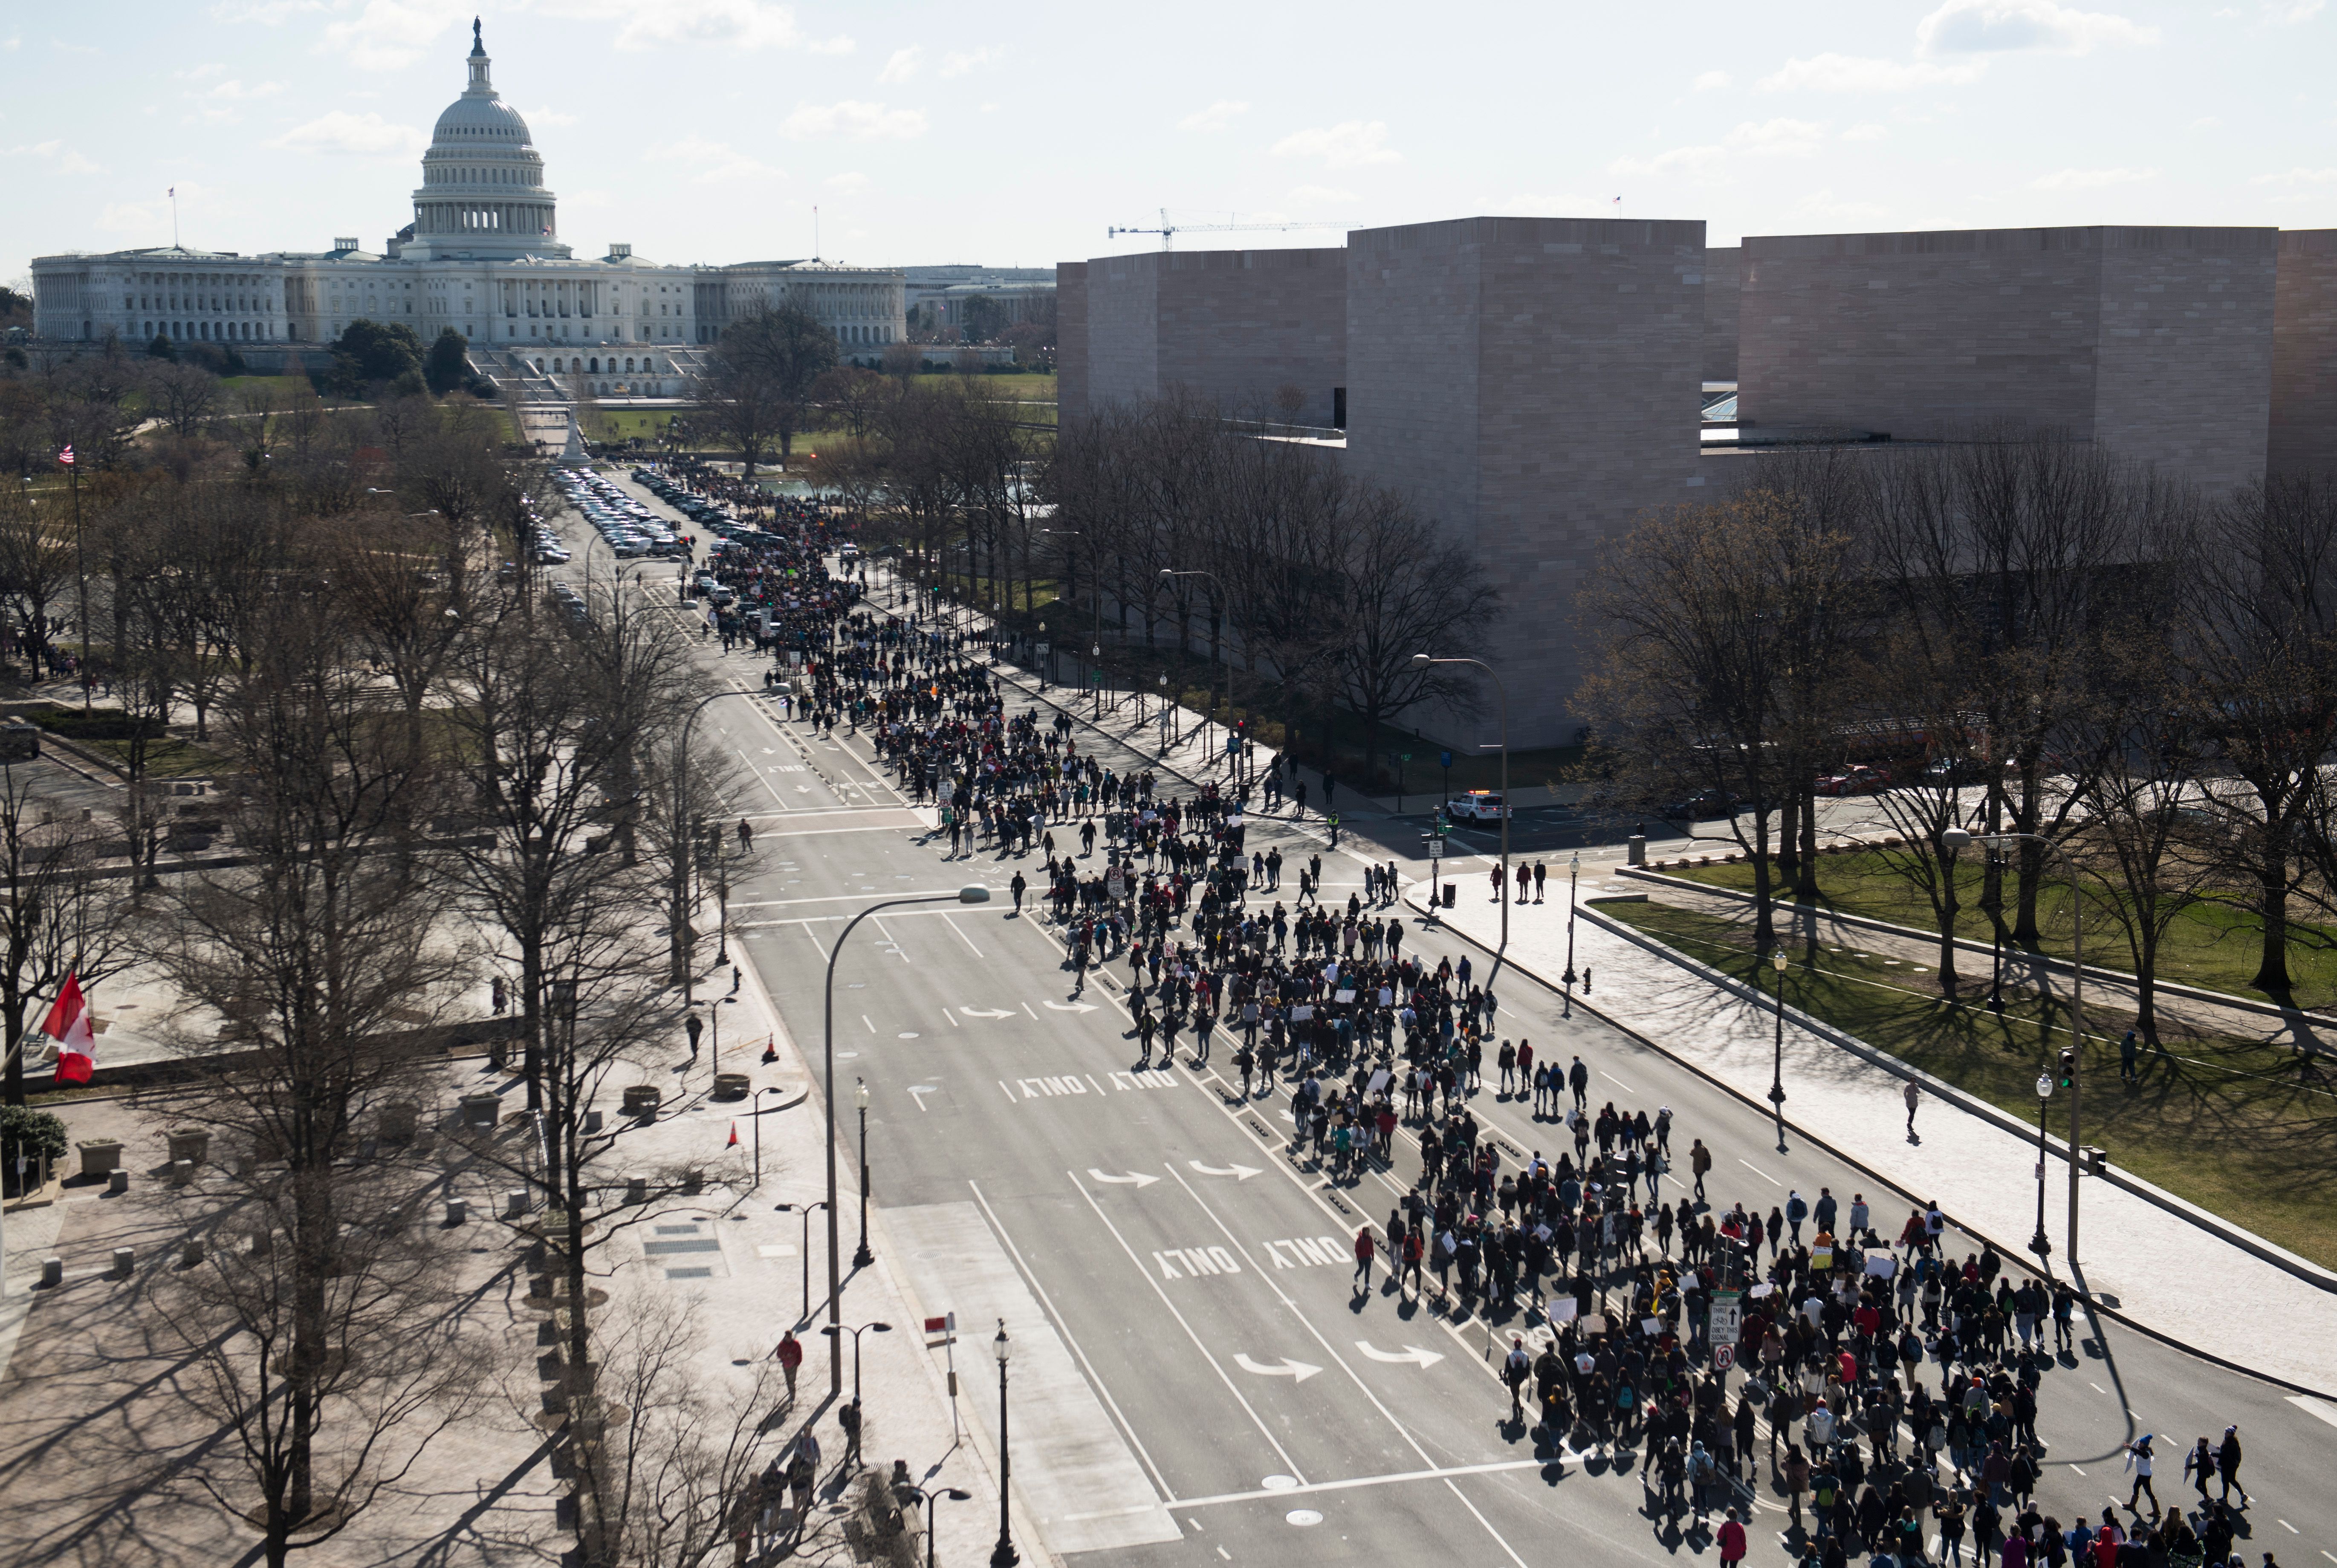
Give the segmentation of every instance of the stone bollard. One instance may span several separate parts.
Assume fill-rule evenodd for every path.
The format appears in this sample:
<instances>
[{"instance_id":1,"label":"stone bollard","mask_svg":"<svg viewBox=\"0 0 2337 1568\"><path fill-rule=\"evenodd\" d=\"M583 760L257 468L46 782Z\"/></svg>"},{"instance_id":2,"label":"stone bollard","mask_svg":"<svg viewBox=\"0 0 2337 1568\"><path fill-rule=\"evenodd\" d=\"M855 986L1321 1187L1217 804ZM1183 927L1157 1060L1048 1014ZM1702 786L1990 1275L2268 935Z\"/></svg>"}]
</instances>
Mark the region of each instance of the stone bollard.
<instances>
[{"instance_id":1,"label":"stone bollard","mask_svg":"<svg viewBox=\"0 0 2337 1568\"><path fill-rule=\"evenodd\" d=\"M61 1258L49 1257L44 1259L41 1266L40 1285L44 1288L55 1288L62 1285L64 1279L64 1267Z\"/></svg>"},{"instance_id":2,"label":"stone bollard","mask_svg":"<svg viewBox=\"0 0 2337 1568\"><path fill-rule=\"evenodd\" d=\"M134 1254L132 1248L117 1248L112 1250L111 1276L117 1279L128 1279L132 1274L134 1264Z\"/></svg>"},{"instance_id":3,"label":"stone bollard","mask_svg":"<svg viewBox=\"0 0 2337 1568\"><path fill-rule=\"evenodd\" d=\"M464 1095L460 1102L463 1122L465 1126L492 1128L497 1125L501 1112L501 1096L490 1094Z\"/></svg>"},{"instance_id":4,"label":"stone bollard","mask_svg":"<svg viewBox=\"0 0 2337 1568\"><path fill-rule=\"evenodd\" d=\"M248 1254L254 1258L264 1258L272 1254L273 1243L272 1231L263 1229L252 1232L249 1234Z\"/></svg>"},{"instance_id":5,"label":"stone bollard","mask_svg":"<svg viewBox=\"0 0 2337 1568\"><path fill-rule=\"evenodd\" d=\"M523 1217L529 1211L529 1195L526 1188L513 1188L506 1191L504 1216L508 1218Z\"/></svg>"},{"instance_id":6,"label":"stone bollard","mask_svg":"<svg viewBox=\"0 0 2337 1568\"><path fill-rule=\"evenodd\" d=\"M116 1168L109 1174L107 1192L111 1194L124 1194L130 1190L130 1172L125 1169Z\"/></svg>"},{"instance_id":7,"label":"stone bollard","mask_svg":"<svg viewBox=\"0 0 2337 1568\"><path fill-rule=\"evenodd\" d=\"M183 1242L181 1253L181 1267L191 1267L200 1264L203 1260L205 1253L205 1243L201 1237L189 1237Z\"/></svg>"},{"instance_id":8,"label":"stone bollard","mask_svg":"<svg viewBox=\"0 0 2337 1568\"><path fill-rule=\"evenodd\" d=\"M598 1134L602 1130L603 1121L603 1114L599 1108L586 1110L583 1118L583 1131L587 1134Z\"/></svg>"},{"instance_id":9,"label":"stone bollard","mask_svg":"<svg viewBox=\"0 0 2337 1568\"><path fill-rule=\"evenodd\" d=\"M192 1182L196 1166L195 1162L190 1159L179 1159L171 1164L171 1182L173 1186L183 1187L190 1185Z\"/></svg>"},{"instance_id":10,"label":"stone bollard","mask_svg":"<svg viewBox=\"0 0 2337 1568\"><path fill-rule=\"evenodd\" d=\"M467 1222L467 1201L462 1197L449 1198L445 1205L445 1224L451 1227L462 1225Z\"/></svg>"},{"instance_id":11,"label":"stone bollard","mask_svg":"<svg viewBox=\"0 0 2337 1568\"><path fill-rule=\"evenodd\" d=\"M631 1204L640 1204L646 1202L647 1177L639 1174L629 1174L626 1179L626 1203Z\"/></svg>"}]
</instances>

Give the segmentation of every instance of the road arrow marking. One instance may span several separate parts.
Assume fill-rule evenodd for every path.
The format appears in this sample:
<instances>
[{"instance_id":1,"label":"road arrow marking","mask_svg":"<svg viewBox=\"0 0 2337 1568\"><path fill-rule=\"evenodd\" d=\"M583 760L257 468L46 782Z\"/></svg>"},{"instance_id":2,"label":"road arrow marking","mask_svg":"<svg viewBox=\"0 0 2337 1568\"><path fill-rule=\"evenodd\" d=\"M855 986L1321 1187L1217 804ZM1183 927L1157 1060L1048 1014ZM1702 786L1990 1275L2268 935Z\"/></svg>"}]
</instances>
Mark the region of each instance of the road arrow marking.
<instances>
[{"instance_id":1,"label":"road arrow marking","mask_svg":"<svg viewBox=\"0 0 2337 1568\"><path fill-rule=\"evenodd\" d=\"M1231 1176L1239 1181L1245 1181L1253 1176L1262 1174L1261 1170L1236 1164L1227 1168L1211 1167L1196 1160L1188 1162L1189 1168L1199 1174L1213 1176Z\"/></svg>"},{"instance_id":2,"label":"road arrow marking","mask_svg":"<svg viewBox=\"0 0 2337 1568\"><path fill-rule=\"evenodd\" d=\"M1392 1353L1380 1350L1368 1341L1356 1341L1356 1348L1370 1359L1384 1363L1413 1363L1423 1368L1432 1366L1443 1359L1443 1355L1406 1344L1403 1353Z\"/></svg>"},{"instance_id":3,"label":"road arrow marking","mask_svg":"<svg viewBox=\"0 0 2337 1568\"><path fill-rule=\"evenodd\" d=\"M1289 1377L1299 1384L1321 1371L1321 1368L1284 1357L1280 1365L1266 1365L1254 1360L1245 1353L1237 1353L1234 1359L1242 1369L1257 1375Z\"/></svg>"},{"instance_id":4,"label":"road arrow marking","mask_svg":"<svg viewBox=\"0 0 2337 1568\"><path fill-rule=\"evenodd\" d=\"M1051 999L1043 1003L1049 1009L1081 1013L1099 1010L1095 1005L1075 1002L1069 1003L1058 1002Z\"/></svg>"},{"instance_id":5,"label":"road arrow marking","mask_svg":"<svg viewBox=\"0 0 2337 1568\"><path fill-rule=\"evenodd\" d=\"M1134 1184L1139 1189L1158 1182L1161 1178L1140 1173L1120 1175L1108 1174L1091 1166L1088 1173L1092 1179L1104 1183L1117 1184Z\"/></svg>"},{"instance_id":6,"label":"road arrow marking","mask_svg":"<svg viewBox=\"0 0 2337 1568\"><path fill-rule=\"evenodd\" d=\"M1012 1017L1012 1011L1004 1009L989 1009L961 1007L957 1010L965 1018L997 1019Z\"/></svg>"}]
</instances>

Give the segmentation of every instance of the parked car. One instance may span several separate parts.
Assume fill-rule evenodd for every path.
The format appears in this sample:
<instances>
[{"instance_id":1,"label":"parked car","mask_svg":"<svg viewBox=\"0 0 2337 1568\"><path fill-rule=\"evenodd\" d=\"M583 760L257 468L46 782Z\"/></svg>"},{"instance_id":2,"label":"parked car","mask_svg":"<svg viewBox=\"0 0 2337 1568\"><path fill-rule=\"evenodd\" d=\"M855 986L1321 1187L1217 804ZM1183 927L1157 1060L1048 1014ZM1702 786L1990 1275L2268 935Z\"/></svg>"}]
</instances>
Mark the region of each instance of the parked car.
<instances>
[{"instance_id":1,"label":"parked car","mask_svg":"<svg viewBox=\"0 0 2337 1568\"><path fill-rule=\"evenodd\" d=\"M1662 806L1659 814L1667 819L1690 822L1732 817L1741 799L1736 793L1709 788Z\"/></svg>"},{"instance_id":2,"label":"parked car","mask_svg":"<svg viewBox=\"0 0 2337 1568\"><path fill-rule=\"evenodd\" d=\"M1962 757L1941 757L1931 762L1922 769L1922 777L1925 783L1934 785L1961 785L1986 783L1991 771L1986 763L1975 758Z\"/></svg>"},{"instance_id":3,"label":"parked car","mask_svg":"<svg viewBox=\"0 0 2337 1568\"><path fill-rule=\"evenodd\" d=\"M1842 796L1870 793L1887 787L1892 781L1888 769L1853 763L1834 773L1821 776L1816 782L1815 790L1817 794Z\"/></svg>"}]
</instances>

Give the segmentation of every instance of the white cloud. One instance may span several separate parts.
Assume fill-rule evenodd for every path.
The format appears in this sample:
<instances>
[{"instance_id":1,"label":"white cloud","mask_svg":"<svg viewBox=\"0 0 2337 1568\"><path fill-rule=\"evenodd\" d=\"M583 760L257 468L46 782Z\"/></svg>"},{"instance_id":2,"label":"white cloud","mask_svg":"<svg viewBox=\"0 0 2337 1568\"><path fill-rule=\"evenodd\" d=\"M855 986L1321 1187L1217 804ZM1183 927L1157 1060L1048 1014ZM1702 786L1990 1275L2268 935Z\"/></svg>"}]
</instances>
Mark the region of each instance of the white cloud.
<instances>
[{"instance_id":1,"label":"white cloud","mask_svg":"<svg viewBox=\"0 0 2337 1568\"><path fill-rule=\"evenodd\" d=\"M2298 167L2285 171L2252 177L2250 183L2256 185L2319 185L2337 183L2337 168L2312 169Z\"/></svg>"},{"instance_id":2,"label":"white cloud","mask_svg":"<svg viewBox=\"0 0 2337 1568\"><path fill-rule=\"evenodd\" d=\"M2300 24L2312 19L2325 8L2325 0L2294 0L2294 3L2267 5L2270 20L2278 24Z\"/></svg>"},{"instance_id":3,"label":"white cloud","mask_svg":"<svg viewBox=\"0 0 2337 1568\"><path fill-rule=\"evenodd\" d=\"M1384 145L1387 127L1384 122L1349 122L1325 127L1305 129L1285 137L1270 150L1275 155L1320 158L1327 168L1335 169L1401 161L1401 154Z\"/></svg>"},{"instance_id":4,"label":"white cloud","mask_svg":"<svg viewBox=\"0 0 2337 1568\"><path fill-rule=\"evenodd\" d=\"M152 207L137 204L108 203L93 223L102 231L128 234L167 234L169 217L167 206Z\"/></svg>"},{"instance_id":5,"label":"white cloud","mask_svg":"<svg viewBox=\"0 0 2337 1568\"><path fill-rule=\"evenodd\" d=\"M670 46L712 45L728 49L801 48L816 54L848 54L856 46L847 36L817 41L800 34L791 10L768 0L536 0L533 10L562 18L620 24L612 42L621 51L638 52Z\"/></svg>"},{"instance_id":6,"label":"white cloud","mask_svg":"<svg viewBox=\"0 0 2337 1568\"><path fill-rule=\"evenodd\" d=\"M1588 198L1566 194L1514 193L1490 209L1502 213L1531 217L1579 217L1607 214L1612 208L1612 198Z\"/></svg>"},{"instance_id":7,"label":"white cloud","mask_svg":"<svg viewBox=\"0 0 2337 1568\"><path fill-rule=\"evenodd\" d=\"M1700 73L1695 80L1692 85L1693 90L1699 92L1726 88L1731 85L1732 78L1726 71L1712 70Z\"/></svg>"},{"instance_id":8,"label":"white cloud","mask_svg":"<svg viewBox=\"0 0 2337 1568\"><path fill-rule=\"evenodd\" d=\"M965 74L983 65L993 63L1002 57L1002 52L984 47L970 52L954 52L945 56L939 74L946 79Z\"/></svg>"},{"instance_id":9,"label":"white cloud","mask_svg":"<svg viewBox=\"0 0 2337 1568\"><path fill-rule=\"evenodd\" d=\"M1845 223L1871 223L1887 216L1890 209L1873 203L1836 200L1829 188L1807 194L1795 204L1794 212L1804 220Z\"/></svg>"},{"instance_id":10,"label":"white cloud","mask_svg":"<svg viewBox=\"0 0 2337 1568\"><path fill-rule=\"evenodd\" d=\"M230 79L220 83L210 90L207 96L222 100L246 102L272 96L284 90L284 83L266 81L248 87L239 80Z\"/></svg>"},{"instance_id":11,"label":"white cloud","mask_svg":"<svg viewBox=\"0 0 2337 1568\"><path fill-rule=\"evenodd\" d=\"M2207 130L2220 128L2224 123L2220 116L2208 115L2196 118L2190 122L2190 130Z\"/></svg>"},{"instance_id":12,"label":"white cloud","mask_svg":"<svg viewBox=\"0 0 2337 1568\"><path fill-rule=\"evenodd\" d=\"M2080 54L2102 45L2145 45L2158 43L2158 29L2112 14L2083 11L2048 0L1948 0L1917 24L1917 43L1926 54L1966 54L2032 51Z\"/></svg>"},{"instance_id":13,"label":"white cloud","mask_svg":"<svg viewBox=\"0 0 2337 1568\"><path fill-rule=\"evenodd\" d=\"M828 177L822 182L826 187L846 195L856 194L868 188L869 180L865 174L856 171L845 171Z\"/></svg>"},{"instance_id":14,"label":"white cloud","mask_svg":"<svg viewBox=\"0 0 2337 1568\"><path fill-rule=\"evenodd\" d=\"M1826 126L1821 123L1778 117L1764 122L1741 122L1718 142L1677 147L1646 159L1622 158L1609 165L1614 172L1640 175L1686 175L1695 179L1716 175L1737 155L1806 157L1819 150L1825 139Z\"/></svg>"},{"instance_id":15,"label":"white cloud","mask_svg":"<svg viewBox=\"0 0 2337 1568\"><path fill-rule=\"evenodd\" d=\"M1350 202L1358 200L1354 192L1338 188L1307 183L1293 189L1287 197L1293 203L1301 206L1317 206Z\"/></svg>"},{"instance_id":16,"label":"white cloud","mask_svg":"<svg viewBox=\"0 0 2337 1568\"><path fill-rule=\"evenodd\" d=\"M794 139L806 140L844 135L861 140L907 139L924 134L928 125L923 113L913 110L889 110L884 104L846 100L828 105L804 104L796 109L780 126L781 132Z\"/></svg>"},{"instance_id":17,"label":"white cloud","mask_svg":"<svg viewBox=\"0 0 2337 1568\"><path fill-rule=\"evenodd\" d=\"M1188 131L1205 132L1219 132L1229 129L1237 119L1247 112L1250 106L1247 101L1220 100L1186 116L1178 122L1178 129Z\"/></svg>"},{"instance_id":18,"label":"white cloud","mask_svg":"<svg viewBox=\"0 0 2337 1568\"><path fill-rule=\"evenodd\" d=\"M693 183L710 184L778 177L780 171L724 142L695 137L689 137L655 148L650 156L665 161L686 165L691 171L689 177Z\"/></svg>"},{"instance_id":19,"label":"white cloud","mask_svg":"<svg viewBox=\"0 0 2337 1568\"><path fill-rule=\"evenodd\" d=\"M986 102L979 105L979 112L988 114L996 112L1001 105L994 102Z\"/></svg>"},{"instance_id":20,"label":"white cloud","mask_svg":"<svg viewBox=\"0 0 2337 1568\"><path fill-rule=\"evenodd\" d=\"M186 70L174 73L176 79L189 81L200 81L224 73L228 67L222 63L212 62L200 64Z\"/></svg>"},{"instance_id":21,"label":"white cloud","mask_svg":"<svg viewBox=\"0 0 2337 1568\"><path fill-rule=\"evenodd\" d=\"M60 140L51 139L35 143L23 144L0 151L0 158L22 158L39 161L48 164L50 172L60 175L87 175L105 172L103 168L86 158Z\"/></svg>"},{"instance_id":22,"label":"white cloud","mask_svg":"<svg viewBox=\"0 0 2337 1568\"><path fill-rule=\"evenodd\" d=\"M1741 122L1724 139L1727 147L1762 155L1804 156L1815 151L1824 141L1826 128L1824 124L1779 117L1761 123Z\"/></svg>"},{"instance_id":23,"label":"white cloud","mask_svg":"<svg viewBox=\"0 0 2337 1568\"><path fill-rule=\"evenodd\" d=\"M210 7L208 14L211 20L230 24L248 23L277 26L296 15L327 10L323 0L222 0Z\"/></svg>"},{"instance_id":24,"label":"white cloud","mask_svg":"<svg viewBox=\"0 0 2337 1568\"><path fill-rule=\"evenodd\" d=\"M562 126L577 123L579 118L576 114L546 107L520 110L523 119L533 127L543 125Z\"/></svg>"},{"instance_id":25,"label":"white cloud","mask_svg":"<svg viewBox=\"0 0 2337 1568\"><path fill-rule=\"evenodd\" d=\"M1889 133L1887 128L1882 124L1874 122L1863 122L1844 131L1841 139L1845 141L1855 142L1864 142L1878 141L1886 138Z\"/></svg>"},{"instance_id":26,"label":"white cloud","mask_svg":"<svg viewBox=\"0 0 2337 1568\"><path fill-rule=\"evenodd\" d=\"M2069 190L2096 189L2149 181L2158 176L2158 170L2154 168L2137 169L2118 167L2104 169L2065 169L2036 178L2029 182L2031 189L2049 190Z\"/></svg>"},{"instance_id":27,"label":"white cloud","mask_svg":"<svg viewBox=\"0 0 2337 1568\"><path fill-rule=\"evenodd\" d=\"M921 64L923 52L919 46L912 45L896 51L891 55L877 79L880 83L906 83L914 77Z\"/></svg>"},{"instance_id":28,"label":"white cloud","mask_svg":"<svg viewBox=\"0 0 2337 1568\"><path fill-rule=\"evenodd\" d=\"M0 41L0 47L11 51L15 51L21 49L21 36L12 36Z\"/></svg>"},{"instance_id":29,"label":"white cloud","mask_svg":"<svg viewBox=\"0 0 2337 1568\"><path fill-rule=\"evenodd\" d=\"M1792 58L1776 72L1758 82L1757 86L1765 91L1803 91L1854 93L1898 93L1926 86L1964 84L1979 79L1983 70L1981 62L1946 65L1920 62L1912 63L1828 53L1806 58Z\"/></svg>"},{"instance_id":30,"label":"white cloud","mask_svg":"<svg viewBox=\"0 0 2337 1568\"><path fill-rule=\"evenodd\" d=\"M267 144L275 148L317 152L366 156L381 156L414 153L426 145L426 137L416 128L386 122L378 112L368 112L361 115L346 111L334 111L286 131Z\"/></svg>"},{"instance_id":31,"label":"white cloud","mask_svg":"<svg viewBox=\"0 0 2337 1568\"><path fill-rule=\"evenodd\" d=\"M467 15L465 0L367 0L361 12L327 24L322 46L345 53L362 70L395 70L416 61L446 31Z\"/></svg>"}]
</instances>

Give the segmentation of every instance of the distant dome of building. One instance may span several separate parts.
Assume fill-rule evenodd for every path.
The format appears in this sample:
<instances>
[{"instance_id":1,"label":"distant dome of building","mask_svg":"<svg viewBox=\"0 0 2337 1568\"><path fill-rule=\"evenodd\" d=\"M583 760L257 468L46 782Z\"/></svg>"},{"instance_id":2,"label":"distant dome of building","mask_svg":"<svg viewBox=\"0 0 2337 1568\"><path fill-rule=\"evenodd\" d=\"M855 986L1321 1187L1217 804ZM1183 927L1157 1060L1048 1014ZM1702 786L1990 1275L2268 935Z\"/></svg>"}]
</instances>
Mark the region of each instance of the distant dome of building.
<instances>
[{"instance_id":1,"label":"distant dome of building","mask_svg":"<svg viewBox=\"0 0 2337 1568\"><path fill-rule=\"evenodd\" d=\"M465 91L437 117L430 146L423 157L423 185L416 191L413 241L400 249L422 258L455 254L476 258L570 255L557 238L556 198L543 184L543 166L524 121L494 90L479 24L475 19Z\"/></svg>"},{"instance_id":2,"label":"distant dome of building","mask_svg":"<svg viewBox=\"0 0 2337 1568\"><path fill-rule=\"evenodd\" d=\"M434 128L433 143L475 147L484 140L516 147L529 145L532 140L523 119L515 109L502 102L490 79L490 60L484 49L480 22L474 18L473 49L468 59L469 79L465 91L440 114Z\"/></svg>"}]
</instances>

